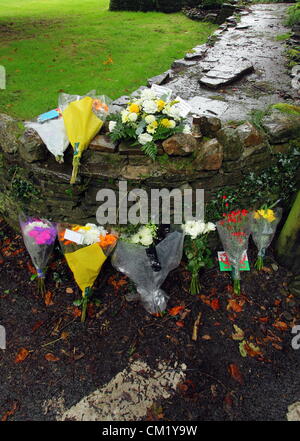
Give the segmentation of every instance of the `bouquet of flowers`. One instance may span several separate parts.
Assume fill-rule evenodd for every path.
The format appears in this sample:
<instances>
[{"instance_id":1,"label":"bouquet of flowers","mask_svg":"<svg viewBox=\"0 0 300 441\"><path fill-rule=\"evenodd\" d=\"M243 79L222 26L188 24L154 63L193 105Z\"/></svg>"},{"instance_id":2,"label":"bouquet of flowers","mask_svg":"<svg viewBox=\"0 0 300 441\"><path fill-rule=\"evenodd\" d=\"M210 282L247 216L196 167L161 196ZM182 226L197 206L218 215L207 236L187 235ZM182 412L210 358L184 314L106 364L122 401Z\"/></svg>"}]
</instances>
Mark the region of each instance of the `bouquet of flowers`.
<instances>
[{"instance_id":1,"label":"bouquet of flowers","mask_svg":"<svg viewBox=\"0 0 300 441\"><path fill-rule=\"evenodd\" d=\"M92 288L96 279L99 274L103 264L116 245L117 239L117 235L108 233L103 227L88 223L84 226L65 224L57 224L59 241L63 252L70 268L73 273L76 282L82 292L82 296L81 300L75 302L76 306L82 306L81 322L85 322L87 307L92 295Z\"/></svg>"},{"instance_id":2,"label":"bouquet of flowers","mask_svg":"<svg viewBox=\"0 0 300 441\"><path fill-rule=\"evenodd\" d=\"M159 96L151 89L144 89L141 93L140 98L134 100L128 104L127 108L120 112L109 116L109 126L110 136L113 141L118 141L124 139L133 140L133 145L139 145L141 148L150 158L155 159L157 154L157 148L156 141L165 139L176 133L189 132L189 127L186 123L185 119L181 116L181 112L177 104L180 102L176 99L171 101L167 96Z\"/></svg>"},{"instance_id":3,"label":"bouquet of flowers","mask_svg":"<svg viewBox=\"0 0 300 441\"><path fill-rule=\"evenodd\" d=\"M74 150L72 176L70 181L71 185L75 183L82 154L87 148L91 141L100 130L103 124L105 118L108 113L109 107L106 101L110 101L107 97L96 98L88 95L83 97L64 94L60 96L59 101L62 112L65 127L68 138Z\"/></svg>"},{"instance_id":4,"label":"bouquet of flowers","mask_svg":"<svg viewBox=\"0 0 300 441\"><path fill-rule=\"evenodd\" d=\"M251 223L251 231L252 237L258 249L258 257L256 261L255 266L258 270L261 270L264 264L263 261L265 254L266 250L271 243L282 215L282 209L280 208L273 209L269 208L262 208L251 213L250 221Z\"/></svg>"},{"instance_id":5,"label":"bouquet of flowers","mask_svg":"<svg viewBox=\"0 0 300 441\"><path fill-rule=\"evenodd\" d=\"M199 275L199 270L203 267L212 265L211 253L207 243L208 233L215 230L216 226L212 222L204 223L202 220L194 221L188 221L181 226L185 234L184 252L188 260L187 268L191 273L190 293L194 295L198 294L200 290Z\"/></svg>"},{"instance_id":6,"label":"bouquet of flowers","mask_svg":"<svg viewBox=\"0 0 300 441\"><path fill-rule=\"evenodd\" d=\"M45 275L48 261L53 249L57 234L55 224L45 219L36 218L32 217L28 217L22 214L19 217L20 225L25 245L28 252L37 271L38 285L38 292L43 295L46 293L45 285Z\"/></svg>"},{"instance_id":7,"label":"bouquet of flowers","mask_svg":"<svg viewBox=\"0 0 300 441\"><path fill-rule=\"evenodd\" d=\"M32 122L25 122L25 127L32 129L37 132L49 151L54 155L56 160L60 163L63 163L64 159L64 153L67 148L69 144L69 140L67 136L63 119L59 108L54 110L57 114L57 118L46 120L40 123L39 120Z\"/></svg>"},{"instance_id":8,"label":"bouquet of flowers","mask_svg":"<svg viewBox=\"0 0 300 441\"><path fill-rule=\"evenodd\" d=\"M116 269L129 277L136 285L138 296L147 311L152 314L162 313L165 310L168 296L160 287L165 280L169 272L179 266L182 256L184 234L179 231L172 231L164 226L158 227L152 224L148 224L140 228L137 233L130 236L122 235L111 258L112 264ZM162 235L160 230L164 230Z\"/></svg>"},{"instance_id":9,"label":"bouquet of flowers","mask_svg":"<svg viewBox=\"0 0 300 441\"><path fill-rule=\"evenodd\" d=\"M250 225L247 210L238 210L223 215L224 219L217 222L216 225L222 244L232 266L232 274L234 293L240 294L240 272L239 265L245 251L247 251L250 232Z\"/></svg>"}]
</instances>

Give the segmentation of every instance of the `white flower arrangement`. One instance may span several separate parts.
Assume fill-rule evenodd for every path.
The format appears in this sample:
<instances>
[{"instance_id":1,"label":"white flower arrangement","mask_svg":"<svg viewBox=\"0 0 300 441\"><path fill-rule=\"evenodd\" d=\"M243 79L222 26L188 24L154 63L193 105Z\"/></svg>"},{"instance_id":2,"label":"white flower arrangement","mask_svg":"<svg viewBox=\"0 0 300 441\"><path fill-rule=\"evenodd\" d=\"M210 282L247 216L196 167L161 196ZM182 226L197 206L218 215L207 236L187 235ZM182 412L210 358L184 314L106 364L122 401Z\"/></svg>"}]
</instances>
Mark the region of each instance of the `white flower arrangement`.
<instances>
[{"instance_id":1,"label":"white flower arrangement","mask_svg":"<svg viewBox=\"0 0 300 441\"><path fill-rule=\"evenodd\" d=\"M183 223L182 228L185 234L191 237L191 239L195 239L200 235L209 233L210 231L214 231L216 228L215 224L211 222L206 223L200 220L197 221L193 220L191 221L187 221L184 225Z\"/></svg>"},{"instance_id":2,"label":"white flower arrangement","mask_svg":"<svg viewBox=\"0 0 300 441\"><path fill-rule=\"evenodd\" d=\"M81 234L83 236L83 240L82 244L85 245L91 245L100 241L100 236L106 236L107 232L102 226L98 226L94 224L88 223L84 226L76 231Z\"/></svg>"},{"instance_id":3,"label":"white flower arrangement","mask_svg":"<svg viewBox=\"0 0 300 441\"><path fill-rule=\"evenodd\" d=\"M110 115L109 129L111 139L115 142L124 139L135 140L135 145L140 145L142 150L154 160L157 154L157 148L156 141L165 139L176 133L186 133L188 129L185 119L181 115L180 108L175 105L180 102L175 100L171 101L166 95L160 96L156 95L152 89L144 89L141 93L140 97L129 103L126 108L119 113Z\"/></svg>"},{"instance_id":4,"label":"white flower arrangement","mask_svg":"<svg viewBox=\"0 0 300 441\"><path fill-rule=\"evenodd\" d=\"M134 234L127 238L125 239L132 243L137 244L139 244L148 247L151 245L156 237L157 233L157 226L151 223L148 224L140 227L138 231Z\"/></svg>"}]
</instances>

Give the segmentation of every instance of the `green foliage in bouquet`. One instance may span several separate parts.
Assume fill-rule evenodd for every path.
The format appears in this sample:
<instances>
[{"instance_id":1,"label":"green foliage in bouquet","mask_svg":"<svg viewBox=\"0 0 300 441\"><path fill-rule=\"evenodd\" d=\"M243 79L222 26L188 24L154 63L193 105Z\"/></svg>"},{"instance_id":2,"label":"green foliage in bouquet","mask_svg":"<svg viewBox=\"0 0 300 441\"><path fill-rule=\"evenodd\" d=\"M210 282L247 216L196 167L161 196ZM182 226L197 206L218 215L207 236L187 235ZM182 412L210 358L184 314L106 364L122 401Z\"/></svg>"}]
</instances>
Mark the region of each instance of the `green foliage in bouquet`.
<instances>
[{"instance_id":1,"label":"green foliage in bouquet","mask_svg":"<svg viewBox=\"0 0 300 441\"><path fill-rule=\"evenodd\" d=\"M120 113L112 114L108 117L110 136L113 142L124 140L132 141L132 145L140 146L141 150L153 160L156 159L158 148L156 142L162 140L166 139L176 133L183 133L186 129L185 121L181 116L175 105L177 101L169 101L165 99L157 97L149 88L141 92L141 97L128 104L127 108Z\"/></svg>"}]
</instances>

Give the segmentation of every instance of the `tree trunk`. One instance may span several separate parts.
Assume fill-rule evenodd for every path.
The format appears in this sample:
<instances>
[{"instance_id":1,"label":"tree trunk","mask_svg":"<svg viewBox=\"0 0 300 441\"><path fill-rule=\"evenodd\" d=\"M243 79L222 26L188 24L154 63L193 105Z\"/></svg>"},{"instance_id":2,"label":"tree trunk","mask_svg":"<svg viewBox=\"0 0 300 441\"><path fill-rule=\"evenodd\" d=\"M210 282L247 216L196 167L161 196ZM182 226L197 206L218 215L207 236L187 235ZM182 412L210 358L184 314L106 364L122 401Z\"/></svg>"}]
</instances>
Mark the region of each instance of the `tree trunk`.
<instances>
[{"instance_id":1,"label":"tree trunk","mask_svg":"<svg viewBox=\"0 0 300 441\"><path fill-rule=\"evenodd\" d=\"M300 274L300 190L298 193L290 212L288 217L282 229L277 242L276 249L278 261L284 266L286 267L296 274Z\"/></svg>"}]
</instances>

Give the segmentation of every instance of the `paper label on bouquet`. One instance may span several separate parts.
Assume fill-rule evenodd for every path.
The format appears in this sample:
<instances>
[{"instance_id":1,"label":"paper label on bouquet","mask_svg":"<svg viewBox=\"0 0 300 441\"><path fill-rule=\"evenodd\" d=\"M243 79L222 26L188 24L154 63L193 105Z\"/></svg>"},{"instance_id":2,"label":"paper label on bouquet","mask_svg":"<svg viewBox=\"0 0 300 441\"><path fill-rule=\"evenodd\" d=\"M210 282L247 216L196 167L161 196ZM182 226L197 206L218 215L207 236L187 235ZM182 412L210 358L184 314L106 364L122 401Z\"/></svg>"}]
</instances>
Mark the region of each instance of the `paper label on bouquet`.
<instances>
[{"instance_id":1,"label":"paper label on bouquet","mask_svg":"<svg viewBox=\"0 0 300 441\"><path fill-rule=\"evenodd\" d=\"M80 245L83 243L83 235L77 232L67 229L65 231L64 239L67 240L68 240Z\"/></svg>"},{"instance_id":2,"label":"paper label on bouquet","mask_svg":"<svg viewBox=\"0 0 300 441\"><path fill-rule=\"evenodd\" d=\"M172 89L154 84L151 86L151 90L155 93L158 98L164 98L165 100L169 100L171 97L173 91L172 90Z\"/></svg>"},{"instance_id":3,"label":"paper label on bouquet","mask_svg":"<svg viewBox=\"0 0 300 441\"><path fill-rule=\"evenodd\" d=\"M175 108L179 110L180 114L181 117L185 118L192 110L191 106L188 103L178 96L178 97L175 98L175 101L179 101L174 105Z\"/></svg>"},{"instance_id":4,"label":"paper label on bouquet","mask_svg":"<svg viewBox=\"0 0 300 441\"><path fill-rule=\"evenodd\" d=\"M227 254L225 251L219 251L218 254L218 259L219 263L220 271L231 271L232 267ZM239 270L242 271L250 271L249 261L248 260L247 253L246 250L243 254L242 258L240 261L240 265Z\"/></svg>"},{"instance_id":5,"label":"paper label on bouquet","mask_svg":"<svg viewBox=\"0 0 300 441\"><path fill-rule=\"evenodd\" d=\"M40 123L42 123L49 120L57 118L60 116L60 110L58 109L54 109L50 111L49 111L38 116L37 121Z\"/></svg>"}]
</instances>

